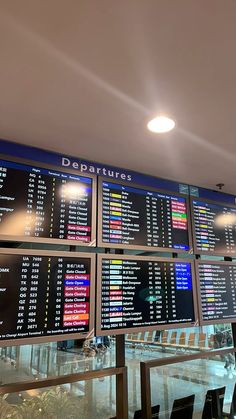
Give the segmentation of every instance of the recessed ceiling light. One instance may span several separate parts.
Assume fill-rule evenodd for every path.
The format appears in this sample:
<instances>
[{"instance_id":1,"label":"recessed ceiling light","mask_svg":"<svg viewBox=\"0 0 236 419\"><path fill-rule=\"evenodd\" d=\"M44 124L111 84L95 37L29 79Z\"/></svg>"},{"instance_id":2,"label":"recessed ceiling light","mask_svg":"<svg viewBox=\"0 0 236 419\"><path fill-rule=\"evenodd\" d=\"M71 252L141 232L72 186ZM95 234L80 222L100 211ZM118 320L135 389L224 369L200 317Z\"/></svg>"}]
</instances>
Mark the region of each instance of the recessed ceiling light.
<instances>
[{"instance_id":1,"label":"recessed ceiling light","mask_svg":"<svg viewBox=\"0 0 236 419\"><path fill-rule=\"evenodd\" d=\"M175 126L175 121L167 117L163 116L159 116L153 119L148 122L147 127L150 131L157 133L165 133L171 131Z\"/></svg>"}]
</instances>

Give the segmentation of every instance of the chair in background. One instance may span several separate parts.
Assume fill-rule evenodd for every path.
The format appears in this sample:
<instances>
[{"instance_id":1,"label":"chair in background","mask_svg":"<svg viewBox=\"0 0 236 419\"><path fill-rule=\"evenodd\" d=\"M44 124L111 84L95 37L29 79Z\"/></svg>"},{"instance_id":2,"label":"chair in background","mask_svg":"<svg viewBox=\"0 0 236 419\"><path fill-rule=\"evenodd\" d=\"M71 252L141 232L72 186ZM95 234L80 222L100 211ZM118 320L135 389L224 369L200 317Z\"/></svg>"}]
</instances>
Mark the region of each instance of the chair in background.
<instances>
[{"instance_id":1,"label":"chair in background","mask_svg":"<svg viewBox=\"0 0 236 419\"><path fill-rule=\"evenodd\" d=\"M186 332L181 332L180 336L179 337L179 346L184 348L186 345Z\"/></svg>"},{"instance_id":2,"label":"chair in background","mask_svg":"<svg viewBox=\"0 0 236 419\"><path fill-rule=\"evenodd\" d=\"M132 333L127 335L125 341L126 345L131 347L134 348L135 348L138 341L139 333Z\"/></svg>"},{"instance_id":3,"label":"chair in background","mask_svg":"<svg viewBox=\"0 0 236 419\"><path fill-rule=\"evenodd\" d=\"M161 336L161 344L167 344L168 336L168 331L163 331L162 335Z\"/></svg>"},{"instance_id":4,"label":"chair in background","mask_svg":"<svg viewBox=\"0 0 236 419\"><path fill-rule=\"evenodd\" d=\"M136 349L141 349L141 353L145 346L145 332L141 332L138 337L137 341L136 342Z\"/></svg>"},{"instance_id":5,"label":"chair in background","mask_svg":"<svg viewBox=\"0 0 236 419\"><path fill-rule=\"evenodd\" d=\"M152 419L158 419L159 417L160 405L156 405L151 408L152 414ZM140 410L136 410L138 411L135 411L133 419L143 419L142 416L142 411Z\"/></svg>"},{"instance_id":6,"label":"chair in background","mask_svg":"<svg viewBox=\"0 0 236 419\"><path fill-rule=\"evenodd\" d=\"M230 419L234 419L236 415L236 384L235 384L232 398L230 410L230 413L227 413L223 412L223 417L226 418Z\"/></svg>"},{"instance_id":7,"label":"chair in background","mask_svg":"<svg viewBox=\"0 0 236 419\"><path fill-rule=\"evenodd\" d=\"M147 350L151 351L155 349L153 346L154 341L153 336L153 331L150 331L146 332L144 337L143 344L143 348L141 349L146 350Z\"/></svg>"},{"instance_id":8,"label":"chair in background","mask_svg":"<svg viewBox=\"0 0 236 419\"><path fill-rule=\"evenodd\" d=\"M211 418L220 419L222 418L223 411L224 397L226 388L225 386L220 388L209 390L207 392L203 409L202 415L202 419L213 419Z\"/></svg>"},{"instance_id":9,"label":"chair in background","mask_svg":"<svg viewBox=\"0 0 236 419\"><path fill-rule=\"evenodd\" d=\"M215 347L215 339L214 334L211 334L208 338L208 346L210 349L214 349Z\"/></svg>"},{"instance_id":10,"label":"chair in background","mask_svg":"<svg viewBox=\"0 0 236 419\"><path fill-rule=\"evenodd\" d=\"M189 334L187 342L186 349L187 350L199 350L199 348L195 343L196 337L196 333L192 332L190 333Z\"/></svg>"},{"instance_id":11,"label":"chair in background","mask_svg":"<svg viewBox=\"0 0 236 419\"><path fill-rule=\"evenodd\" d=\"M206 333L200 333L199 336L198 345L200 350L209 349L208 346L208 340L206 345Z\"/></svg>"},{"instance_id":12,"label":"chair in background","mask_svg":"<svg viewBox=\"0 0 236 419\"><path fill-rule=\"evenodd\" d=\"M179 336L178 341L175 346L176 352L177 353L179 351L185 351L186 349L186 332L181 332Z\"/></svg>"},{"instance_id":13,"label":"chair in background","mask_svg":"<svg viewBox=\"0 0 236 419\"><path fill-rule=\"evenodd\" d=\"M170 338L170 346L176 346L177 342L177 332L175 331L173 331Z\"/></svg>"},{"instance_id":14,"label":"chair in background","mask_svg":"<svg viewBox=\"0 0 236 419\"><path fill-rule=\"evenodd\" d=\"M147 344L152 345L154 342L155 341L153 335L154 332L153 331L149 331L146 336L146 340Z\"/></svg>"},{"instance_id":15,"label":"chair in background","mask_svg":"<svg viewBox=\"0 0 236 419\"><path fill-rule=\"evenodd\" d=\"M167 346L168 337L169 333L168 331L163 331L160 336L160 339L157 341L154 340L153 342L153 346L159 347L164 351L166 346Z\"/></svg>"},{"instance_id":16,"label":"chair in background","mask_svg":"<svg viewBox=\"0 0 236 419\"><path fill-rule=\"evenodd\" d=\"M183 398L174 400L174 401L171 414L170 419L192 419L194 407L194 402L195 396L194 394Z\"/></svg>"}]
</instances>

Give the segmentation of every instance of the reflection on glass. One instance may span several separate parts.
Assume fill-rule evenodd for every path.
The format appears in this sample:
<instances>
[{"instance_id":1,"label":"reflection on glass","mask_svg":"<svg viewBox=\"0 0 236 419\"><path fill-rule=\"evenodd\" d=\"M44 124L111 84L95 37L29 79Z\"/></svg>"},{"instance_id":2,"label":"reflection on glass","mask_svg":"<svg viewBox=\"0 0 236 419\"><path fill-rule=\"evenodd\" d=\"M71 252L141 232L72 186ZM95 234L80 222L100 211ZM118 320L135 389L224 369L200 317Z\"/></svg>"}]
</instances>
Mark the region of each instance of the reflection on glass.
<instances>
[{"instance_id":1,"label":"reflection on glass","mask_svg":"<svg viewBox=\"0 0 236 419\"><path fill-rule=\"evenodd\" d=\"M173 406L174 400L187 397L193 394L195 396L194 409L194 414L193 418L201 417L207 391L224 387L225 385L224 407L224 411L229 412L233 393L236 376L235 365L235 358L233 352L225 356L217 356L212 353L208 359L201 359L173 364L151 369L151 387L152 405L160 404L160 419L169 417ZM228 360L233 362L228 364ZM158 393L156 390L158 387Z\"/></svg>"},{"instance_id":2,"label":"reflection on glass","mask_svg":"<svg viewBox=\"0 0 236 419\"><path fill-rule=\"evenodd\" d=\"M135 354L144 355L144 360L155 358L188 354L214 350L221 348L232 347L233 343L231 324L224 324L220 325L176 329L149 331L146 332L132 333L126 335L126 351L128 355L131 351Z\"/></svg>"},{"instance_id":3,"label":"reflection on glass","mask_svg":"<svg viewBox=\"0 0 236 419\"><path fill-rule=\"evenodd\" d=\"M83 345L83 340L78 341L69 341L61 342L36 345L29 345L0 348L0 378L1 384L7 384L26 381L43 379L70 374L115 366L115 344L105 349L101 348L99 344L94 344L95 349L89 353L84 350Z\"/></svg>"},{"instance_id":4,"label":"reflection on glass","mask_svg":"<svg viewBox=\"0 0 236 419\"><path fill-rule=\"evenodd\" d=\"M75 200L81 200L81 199L86 197L87 191L85 187L83 185L75 183L76 182L69 182L65 184L63 184L63 186L61 188L60 196L65 199L70 200L70 199Z\"/></svg>"},{"instance_id":5,"label":"reflection on glass","mask_svg":"<svg viewBox=\"0 0 236 419\"><path fill-rule=\"evenodd\" d=\"M17 236L30 235L30 233L34 226L37 220L38 224L37 223L38 227L43 227L43 221L38 221L36 215L32 210L30 214L26 211L21 210L23 211L19 211L16 213L10 213L6 219L5 218L4 222L0 223L0 234L4 235L8 235L10 231L11 233L9 234Z\"/></svg>"},{"instance_id":6,"label":"reflection on glass","mask_svg":"<svg viewBox=\"0 0 236 419\"><path fill-rule=\"evenodd\" d=\"M216 226L220 227L224 227L229 226L233 227L234 224L236 224L236 214L226 213L224 213L219 215L215 218L215 222Z\"/></svg>"},{"instance_id":7,"label":"reflection on glass","mask_svg":"<svg viewBox=\"0 0 236 419\"><path fill-rule=\"evenodd\" d=\"M74 419L78 418L89 419L98 415L100 419L105 419L115 414L115 381L114 377L106 377L101 380L97 379L86 381L82 381L71 384L67 384L55 387L46 388L35 390L30 390L19 393L13 393L0 398L0 416L6 418L24 419L29 418L31 419L36 418L42 419L49 418L63 419L68 418Z\"/></svg>"}]
</instances>

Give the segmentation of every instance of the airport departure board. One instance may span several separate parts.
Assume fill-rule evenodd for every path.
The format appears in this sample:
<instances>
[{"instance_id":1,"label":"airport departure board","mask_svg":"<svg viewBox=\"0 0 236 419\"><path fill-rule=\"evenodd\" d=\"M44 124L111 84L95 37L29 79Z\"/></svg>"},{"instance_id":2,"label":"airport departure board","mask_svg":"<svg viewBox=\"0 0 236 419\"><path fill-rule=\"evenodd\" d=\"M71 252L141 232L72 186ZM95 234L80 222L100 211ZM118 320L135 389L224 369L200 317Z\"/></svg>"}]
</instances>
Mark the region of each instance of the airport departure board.
<instances>
[{"instance_id":1,"label":"airport departure board","mask_svg":"<svg viewBox=\"0 0 236 419\"><path fill-rule=\"evenodd\" d=\"M185 326L192 326L195 322L194 297L195 293L193 281L193 273L192 264L186 260L176 259L177 260L146 257L109 255L98 255L98 261L97 284L97 318L96 333L103 335L126 333L129 331L135 331L178 327Z\"/></svg>"},{"instance_id":2,"label":"airport departure board","mask_svg":"<svg viewBox=\"0 0 236 419\"><path fill-rule=\"evenodd\" d=\"M206 253L214 255L231 256L236 255L236 206L230 206L215 202L208 201L204 201L197 199L192 199L192 219L193 227L194 249L195 253Z\"/></svg>"},{"instance_id":3,"label":"airport departure board","mask_svg":"<svg viewBox=\"0 0 236 419\"><path fill-rule=\"evenodd\" d=\"M76 244L91 245L94 240L95 229L93 213L93 209L95 197L95 180L90 177L76 175L72 173L66 173L51 169L41 168L20 163L0 160L0 240L12 240L48 242L55 242L56 239L62 244Z\"/></svg>"},{"instance_id":4,"label":"airport departure board","mask_svg":"<svg viewBox=\"0 0 236 419\"><path fill-rule=\"evenodd\" d=\"M196 271L199 284L199 290L201 310L201 323L209 324L227 322L236 322L236 264L228 262L200 261L196 263Z\"/></svg>"},{"instance_id":5,"label":"airport departure board","mask_svg":"<svg viewBox=\"0 0 236 419\"><path fill-rule=\"evenodd\" d=\"M99 226L98 241L101 246L140 249L154 249L167 250L174 249L175 252L182 251L190 251L187 202L185 197L147 189L143 189L127 185L110 182L103 180L100 182L99 205L99 215Z\"/></svg>"},{"instance_id":6,"label":"airport departure board","mask_svg":"<svg viewBox=\"0 0 236 419\"><path fill-rule=\"evenodd\" d=\"M70 252L52 252L46 255L47 252L40 252L12 250L6 253L7 249L0 249L0 344L13 339L17 341L28 343L36 338L48 340L62 340L72 338L85 337L93 327L94 285L93 279L94 271L94 258L87 254Z\"/></svg>"}]
</instances>

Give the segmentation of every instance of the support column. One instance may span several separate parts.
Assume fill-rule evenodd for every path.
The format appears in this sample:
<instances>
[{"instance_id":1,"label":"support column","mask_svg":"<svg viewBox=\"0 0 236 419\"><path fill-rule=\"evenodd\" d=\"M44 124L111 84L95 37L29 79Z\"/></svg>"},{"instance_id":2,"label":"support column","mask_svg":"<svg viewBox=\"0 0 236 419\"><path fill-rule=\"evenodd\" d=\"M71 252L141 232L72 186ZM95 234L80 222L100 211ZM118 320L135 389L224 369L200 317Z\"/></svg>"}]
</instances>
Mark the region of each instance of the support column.
<instances>
[{"instance_id":1,"label":"support column","mask_svg":"<svg viewBox=\"0 0 236 419\"><path fill-rule=\"evenodd\" d=\"M117 375L116 378L116 415L117 419L128 419L128 390L127 369L125 375ZM116 367L125 367L125 334L121 335L116 335Z\"/></svg>"}]
</instances>

